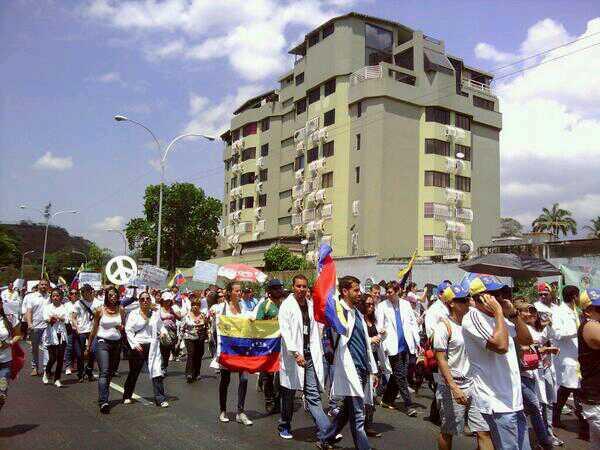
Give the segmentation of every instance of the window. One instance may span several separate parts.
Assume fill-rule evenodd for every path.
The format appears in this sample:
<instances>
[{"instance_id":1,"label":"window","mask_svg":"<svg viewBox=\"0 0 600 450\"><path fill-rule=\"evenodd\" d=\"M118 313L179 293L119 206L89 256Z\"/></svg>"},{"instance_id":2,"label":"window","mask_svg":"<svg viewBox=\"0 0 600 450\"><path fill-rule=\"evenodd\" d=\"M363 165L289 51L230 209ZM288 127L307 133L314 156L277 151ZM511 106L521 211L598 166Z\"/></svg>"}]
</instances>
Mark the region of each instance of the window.
<instances>
[{"instance_id":1,"label":"window","mask_svg":"<svg viewBox=\"0 0 600 450\"><path fill-rule=\"evenodd\" d=\"M313 33L308 36L308 47L311 47L315 45L319 42L319 35L318 31Z\"/></svg>"},{"instance_id":2,"label":"window","mask_svg":"<svg viewBox=\"0 0 600 450\"><path fill-rule=\"evenodd\" d=\"M255 182L255 173L253 172L248 172L243 174L242 174L240 178L240 185L244 185L251 184Z\"/></svg>"},{"instance_id":3,"label":"window","mask_svg":"<svg viewBox=\"0 0 600 450\"><path fill-rule=\"evenodd\" d=\"M318 159L319 150L318 147L314 147L307 151L307 163L310 163Z\"/></svg>"},{"instance_id":4,"label":"window","mask_svg":"<svg viewBox=\"0 0 600 450\"><path fill-rule=\"evenodd\" d=\"M246 197L242 200L244 200L244 208L253 208L254 206L254 197Z\"/></svg>"},{"instance_id":5,"label":"window","mask_svg":"<svg viewBox=\"0 0 600 450\"><path fill-rule=\"evenodd\" d=\"M416 82L416 77L411 75L400 72L395 70L389 69L388 73L390 77L396 80L396 81L415 86Z\"/></svg>"},{"instance_id":6,"label":"window","mask_svg":"<svg viewBox=\"0 0 600 450\"><path fill-rule=\"evenodd\" d=\"M236 178L235 176L231 178L231 182L230 185L232 189L236 187L237 187L237 176Z\"/></svg>"},{"instance_id":7,"label":"window","mask_svg":"<svg viewBox=\"0 0 600 450\"><path fill-rule=\"evenodd\" d=\"M492 111L494 111L494 102L474 95L473 98L473 106Z\"/></svg>"},{"instance_id":8,"label":"window","mask_svg":"<svg viewBox=\"0 0 600 450\"><path fill-rule=\"evenodd\" d=\"M252 148L247 148L243 150L242 151L242 161L245 161L251 159L255 159L256 157L256 148L254 147L250 147Z\"/></svg>"},{"instance_id":9,"label":"window","mask_svg":"<svg viewBox=\"0 0 600 450\"><path fill-rule=\"evenodd\" d=\"M319 100L320 98L320 86L318 86L308 92L308 103L309 105Z\"/></svg>"},{"instance_id":10,"label":"window","mask_svg":"<svg viewBox=\"0 0 600 450\"><path fill-rule=\"evenodd\" d=\"M328 188L333 187L333 172L329 172L322 175L322 182L321 184L322 188Z\"/></svg>"},{"instance_id":11,"label":"window","mask_svg":"<svg viewBox=\"0 0 600 450\"><path fill-rule=\"evenodd\" d=\"M424 218L434 218L434 203L430 202L426 202L425 204L424 202Z\"/></svg>"},{"instance_id":12,"label":"window","mask_svg":"<svg viewBox=\"0 0 600 450\"><path fill-rule=\"evenodd\" d=\"M323 27L322 32L322 39L324 39L330 35L333 34L334 30L334 24L333 22Z\"/></svg>"},{"instance_id":13,"label":"window","mask_svg":"<svg viewBox=\"0 0 600 450\"><path fill-rule=\"evenodd\" d=\"M226 160L224 161L225 165L225 170L228 171L230 170L230 160Z\"/></svg>"},{"instance_id":14,"label":"window","mask_svg":"<svg viewBox=\"0 0 600 450\"><path fill-rule=\"evenodd\" d=\"M466 161L471 161L471 147L465 146L459 144L455 144L455 157L457 153L461 153L465 156L462 159Z\"/></svg>"},{"instance_id":15,"label":"window","mask_svg":"<svg viewBox=\"0 0 600 450\"><path fill-rule=\"evenodd\" d=\"M290 188L289 190L283 191L279 193L279 196L280 200L283 199L291 197L292 193L292 191Z\"/></svg>"},{"instance_id":16,"label":"window","mask_svg":"<svg viewBox=\"0 0 600 450\"><path fill-rule=\"evenodd\" d=\"M359 119L362 115L362 102L359 101L357 104L357 116Z\"/></svg>"},{"instance_id":17,"label":"window","mask_svg":"<svg viewBox=\"0 0 600 450\"><path fill-rule=\"evenodd\" d=\"M427 251L432 251L434 242L433 235L424 235L424 250Z\"/></svg>"},{"instance_id":18,"label":"window","mask_svg":"<svg viewBox=\"0 0 600 450\"><path fill-rule=\"evenodd\" d=\"M361 183L360 182L360 167L358 166L356 167L355 168L355 179L357 184Z\"/></svg>"},{"instance_id":19,"label":"window","mask_svg":"<svg viewBox=\"0 0 600 450\"><path fill-rule=\"evenodd\" d=\"M281 141L281 145L282 149L287 146L293 145L294 140L293 136L290 137Z\"/></svg>"},{"instance_id":20,"label":"window","mask_svg":"<svg viewBox=\"0 0 600 450\"><path fill-rule=\"evenodd\" d=\"M304 155L303 155L296 157L294 163L294 170L297 171L304 168L305 164Z\"/></svg>"},{"instance_id":21,"label":"window","mask_svg":"<svg viewBox=\"0 0 600 450\"><path fill-rule=\"evenodd\" d=\"M268 179L268 169L261 169L259 172L259 181L264 182L266 182Z\"/></svg>"},{"instance_id":22,"label":"window","mask_svg":"<svg viewBox=\"0 0 600 450\"><path fill-rule=\"evenodd\" d=\"M238 202L237 209L240 210L243 208L243 199L241 198L237 200L239 201Z\"/></svg>"},{"instance_id":23,"label":"window","mask_svg":"<svg viewBox=\"0 0 600 450\"><path fill-rule=\"evenodd\" d=\"M294 167L294 163L291 163L284 165L280 167L280 170L282 173L292 171Z\"/></svg>"},{"instance_id":24,"label":"window","mask_svg":"<svg viewBox=\"0 0 600 450\"><path fill-rule=\"evenodd\" d=\"M268 143L261 145L260 155L261 157L265 157L268 156L269 150L269 145Z\"/></svg>"},{"instance_id":25,"label":"window","mask_svg":"<svg viewBox=\"0 0 600 450\"><path fill-rule=\"evenodd\" d=\"M296 114L298 115L304 113L306 110L306 98L302 98L296 102Z\"/></svg>"},{"instance_id":26,"label":"window","mask_svg":"<svg viewBox=\"0 0 600 450\"><path fill-rule=\"evenodd\" d=\"M356 150L360 150L361 146L361 134L356 134Z\"/></svg>"},{"instance_id":27,"label":"window","mask_svg":"<svg viewBox=\"0 0 600 450\"><path fill-rule=\"evenodd\" d=\"M324 91L324 96L326 97L336 92L336 79L334 78L332 79L325 82Z\"/></svg>"},{"instance_id":28,"label":"window","mask_svg":"<svg viewBox=\"0 0 600 450\"><path fill-rule=\"evenodd\" d=\"M327 126L331 125L335 123L335 108L324 113L324 126Z\"/></svg>"},{"instance_id":29,"label":"window","mask_svg":"<svg viewBox=\"0 0 600 450\"><path fill-rule=\"evenodd\" d=\"M414 53L412 47L400 53L395 55L394 58L395 65L402 67L409 70L414 70Z\"/></svg>"},{"instance_id":30,"label":"window","mask_svg":"<svg viewBox=\"0 0 600 450\"><path fill-rule=\"evenodd\" d=\"M290 106L293 102L293 98L289 98L282 102L282 109L284 109Z\"/></svg>"},{"instance_id":31,"label":"window","mask_svg":"<svg viewBox=\"0 0 600 450\"><path fill-rule=\"evenodd\" d=\"M232 155L230 159L231 160L231 164L237 163L239 159L239 155L240 154L236 153Z\"/></svg>"},{"instance_id":32,"label":"window","mask_svg":"<svg viewBox=\"0 0 600 450\"><path fill-rule=\"evenodd\" d=\"M456 113L455 123L456 127L466 130L470 130L471 121L470 117L460 114Z\"/></svg>"},{"instance_id":33,"label":"window","mask_svg":"<svg viewBox=\"0 0 600 450\"><path fill-rule=\"evenodd\" d=\"M435 139L425 139L425 154L434 154L444 156L450 156L450 147L449 142Z\"/></svg>"},{"instance_id":34,"label":"window","mask_svg":"<svg viewBox=\"0 0 600 450\"><path fill-rule=\"evenodd\" d=\"M260 194L258 197L258 206L261 207L266 207L267 203L267 194Z\"/></svg>"},{"instance_id":35,"label":"window","mask_svg":"<svg viewBox=\"0 0 600 450\"><path fill-rule=\"evenodd\" d=\"M465 177L457 175L455 178L456 189L462 191L467 192L471 192L471 180L469 177Z\"/></svg>"},{"instance_id":36,"label":"window","mask_svg":"<svg viewBox=\"0 0 600 450\"><path fill-rule=\"evenodd\" d=\"M230 191L229 190L229 182L226 182L225 191L226 192Z\"/></svg>"},{"instance_id":37,"label":"window","mask_svg":"<svg viewBox=\"0 0 600 450\"><path fill-rule=\"evenodd\" d=\"M295 117L295 110L292 110L282 116L282 122L285 124L287 122L293 121Z\"/></svg>"},{"instance_id":38,"label":"window","mask_svg":"<svg viewBox=\"0 0 600 450\"><path fill-rule=\"evenodd\" d=\"M236 211L236 202L235 200L231 200L229 204L229 208L230 212L232 212Z\"/></svg>"},{"instance_id":39,"label":"window","mask_svg":"<svg viewBox=\"0 0 600 450\"><path fill-rule=\"evenodd\" d=\"M252 122L247 124L243 127L243 131L242 133L244 137L256 134L257 130L257 124L256 122Z\"/></svg>"},{"instance_id":40,"label":"window","mask_svg":"<svg viewBox=\"0 0 600 450\"><path fill-rule=\"evenodd\" d=\"M232 140L233 141L237 141L239 139L240 133L240 131L241 130L237 129L231 132Z\"/></svg>"},{"instance_id":41,"label":"window","mask_svg":"<svg viewBox=\"0 0 600 450\"><path fill-rule=\"evenodd\" d=\"M383 61L390 63L392 63L393 33L390 31L380 27L366 23L365 26L365 61L367 66L376 65Z\"/></svg>"},{"instance_id":42,"label":"window","mask_svg":"<svg viewBox=\"0 0 600 450\"><path fill-rule=\"evenodd\" d=\"M323 157L330 157L334 155L334 141L331 141L324 144L323 145Z\"/></svg>"},{"instance_id":43,"label":"window","mask_svg":"<svg viewBox=\"0 0 600 450\"><path fill-rule=\"evenodd\" d=\"M295 78L295 85L297 86L303 83L304 81L304 73L299 73Z\"/></svg>"},{"instance_id":44,"label":"window","mask_svg":"<svg viewBox=\"0 0 600 450\"><path fill-rule=\"evenodd\" d=\"M429 186L440 187L445 188L450 186L450 174L446 173L434 171L425 171L425 186Z\"/></svg>"},{"instance_id":45,"label":"window","mask_svg":"<svg viewBox=\"0 0 600 450\"><path fill-rule=\"evenodd\" d=\"M270 129L270 118L268 117L264 119L262 119L261 124L261 131L264 132Z\"/></svg>"},{"instance_id":46,"label":"window","mask_svg":"<svg viewBox=\"0 0 600 450\"><path fill-rule=\"evenodd\" d=\"M435 122L450 125L450 111L434 107L426 107L426 122Z\"/></svg>"},{"instance_id":47,"label":"window","mask_svg":"<svg viewBox=\"0 0 600 450\"><path fill-rule=\"evenodd\" d=\"M278 224L281 225L291 225L291 216L286 216L284 217L280 217L278 220Z\"/></svg>"}]
</instances>

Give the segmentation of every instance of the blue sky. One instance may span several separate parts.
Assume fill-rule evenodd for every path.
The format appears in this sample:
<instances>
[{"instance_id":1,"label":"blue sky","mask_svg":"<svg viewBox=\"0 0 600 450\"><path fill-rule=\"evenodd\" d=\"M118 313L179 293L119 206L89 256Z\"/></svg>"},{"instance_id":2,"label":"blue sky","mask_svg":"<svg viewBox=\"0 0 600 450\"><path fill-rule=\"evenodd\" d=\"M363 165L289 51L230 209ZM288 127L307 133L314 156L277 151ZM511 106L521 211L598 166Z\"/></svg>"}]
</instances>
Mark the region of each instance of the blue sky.
<instances>
[{"instance_id":1,"label":"blue sky","mask_svg":"<svg viewBox=\"0 0 600 450\"><path fill-rule=\"evenodd\" d=\"M81 235L113 249L122 248L118 236L101 231L107 227L122 226L132 217L140 215L144 186L158 182L159 175L152 163L158 156L150 138L141 128L111 120L118 112L145 123L165 142L185 131L216 133L227 123L230 112L246 98L264 88L276 86L275 80L292 64L286 52L303 34L332 16L352 10L395 20L445 41L448 52L463 57L468 64L490 69L600 30L600 4L596 1L495 2L303 0L294 2L271 0L194 1L190 0L143 1L94 0L90 1L18 0L0 3L0 84L0 221L38 220L38 214L17 209L20 203L41 207L50 200L59 209L80 209L78 216L59 216L57 223L74 234ZM596 106L600 98L600 45L497 82L505 124L502 136L502 212L529 223L542 207L558 200L572 210L581 225L600 214L600 115ZM167 180L195 182L209 194L222 198L222 144L192 139L178 144L168 163ZM600 34L542 57L549 59L600 41ZM527 63L543 62L541 57Z\"/></svg>"}]
</instances>

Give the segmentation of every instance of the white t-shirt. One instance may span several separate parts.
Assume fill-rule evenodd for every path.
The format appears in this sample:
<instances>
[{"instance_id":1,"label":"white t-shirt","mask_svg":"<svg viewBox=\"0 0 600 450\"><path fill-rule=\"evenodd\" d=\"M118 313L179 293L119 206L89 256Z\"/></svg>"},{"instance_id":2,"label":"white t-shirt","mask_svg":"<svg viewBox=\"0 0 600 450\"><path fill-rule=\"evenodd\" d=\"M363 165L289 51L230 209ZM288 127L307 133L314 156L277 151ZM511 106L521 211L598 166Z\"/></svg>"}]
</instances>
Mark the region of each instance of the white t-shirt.
<instances>
[{"instance_id":1,"label":"white t-shirt","mask_svg":"<svg viewBox=\"0 0 600 450\"><path fill-rule=\"evenodd\" d=\"M10 346L0 349L0 363L4 363L8 362L12 360L12 351ZM8 342L10 339L9 331L6 326L3 320L0 319L0 341L4 342Z\"/></svg>"},{"instance_id":2,"label":"white t-shirt","mask_svg":"<svg viewBox=\"0 0 600 450\"><path fill-rule=\"evenodd\" d=\"M90 333L92 328L93 322L93 316L88 310L89 308L93 313L93 302L89 303L83 299L81 299L73 306L73 312L75 317L77 328L78 333L82 334L86 333ZM88 307L87 309L82 303L83 301Z\"/></svg>"},{"instance_id":3,"label":"white t-shirt","mask_svg":"<svg viewBox=\"0 0 600 450\"><path fill-rule=\"evenodd\" d=\"M454 322L449 318L448 321L451 331L451 336L448 335L448 328L444 321L440 321L434 328L433 337L433 349L436 351L445 351L451 374L457 384L461 389L470 387L474 381L467 375L470 367L464 344L463 331L462 327ZM446 384L445 380L441 374L439 378L442 383Z\"/></svg>"},{"instance_id":4,"label":"white t-shirt","mask_svg":"<svg viewBox=\"0 0 600 450\"><path fill-rule=\"evenodd\" d=\"M474 381L474 391L473 400L476 407L484 414L515 412L523 409L520 374L514 339L509 339L508 353L498 354L486 348L488 340L492 337L495 324L495 319L484 314L472 307L465 316L462 322L464 343L470 365L470 370L468 374ZM514 325L505 319L509 334L512 338L517 334Z\"/></svg>"},{"instance_id":5,"label":"white t-shirt","mask_svg":"<svg viewBox=\"0 0 600 450\"><path fill-rule=\"evenodd\" d=\"M53 303L49 303L43 306L43 316L45 321L49 320L52 316L57 319L52 325L48 324L44 332L44 343L47 345L58 345L66 342L67 334L65 325L67 318L65 307L66 306L62 304L56 307Z\"/></svg>"},{"instance_id":6,"label":"white t-shirt","mask_svg":"<svg viewBox=\"0 0 600 450\"><path fill-rule=\"evenodd\" d=\"M25 296L23 303L23 310L32 312L32 329L42 329L46 328L47 324L44 320L43 315L43 307L48 304L50 304L50 298L49 294L45 297L39 292L33 292Z\"/></svg>"},{"instance_id":7,"label":"white t-shirt","mask_svg":"<svg viewBox=\"0 0 600 450\"><path fill-rule=\"evenodd\" d=\"M9 320L13 325L17 323L21 314L22 302L21 297L17 290L11 292L7 289L1 292L1 298L4 311L7 316Z\"/></svg>"},{"instance_id":8,"label":"white t-shirt","mask_svg":"<svg viewBox=\"0 0 600 450\"><path fill-rule=\"evenodd\" d=\"M425 314L425 326L427 338L430 339L433 333L433 329L436 324L439 323L441 318L449 318L449 312L447 306L439 299L430 306L427 310Z\"/></svg>"}]
</instances>

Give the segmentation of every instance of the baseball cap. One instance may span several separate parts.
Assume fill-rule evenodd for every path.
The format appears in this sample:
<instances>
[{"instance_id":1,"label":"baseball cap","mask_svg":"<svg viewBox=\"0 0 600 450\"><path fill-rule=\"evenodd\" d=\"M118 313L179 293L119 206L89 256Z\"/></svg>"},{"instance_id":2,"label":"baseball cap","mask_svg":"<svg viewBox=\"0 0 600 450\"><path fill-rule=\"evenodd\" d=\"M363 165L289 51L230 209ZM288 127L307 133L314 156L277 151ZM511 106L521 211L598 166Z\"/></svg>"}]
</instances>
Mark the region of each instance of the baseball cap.
<instances>
[{"instance_id":1,"label":"baseball cap","mask_svg":"<svg viewBox=\"0 0 600 450\"><path fill-rule=\"evenodd\" d=\"M446 288L452 285L448 281L444 281L437 285L437 293L438 295L442 295Z\"/></svg>"},{"instance_id":2,"label":"baseball cap","mask_svg":"<svg viewBox=\"0 0 600 450\"><path fill-rule=\"evenodd\" d=\"M471 295L500 290L508 286L500 281L498 278L492 275L480 275L470 280L469 287Z\"/></svg>"},{"instance_id":3,"label":"baseball cap","mask_svg":"<svg viewBox=\"0 0 600 450\"><path fill-rule=\"evenodd\" d=\"M579 305L582 310L584 310L590 306L600 306L600 288L589 288L582 291L579 298Z\"/></svg>"},{"instance_id":4,"label":"baseball cap","mask_svg":"<svg viewBox=\"0 0 600 450\"><path fill-rule=\"evenodd\" d=\"M282 282L278 279L272 279L268 282L267 286L268 288L272 288L283 287L284 286Z\"/></svg>"},{"instance_id":5,"label":"baseball cap","mask_svg":"<svg viewBox=\"0 0 600 450\"><path fill-rule=\"evenodd\" d=\"M442 293L442 300L447 303L455 299L460 299L469 297L469 290L466 286L459 284L455 284L450 286L446 287Z\"/></svg>"},{"instance_id":6,"label":"baseball cap","mask_svg":"<svg viewBox=\"0 0 600 450\"><path fill-rule=\"evenodd\" d=\"M537 291L539 294L546 293L550 293L551 291L550 285L547 283L543 282L539 282L537 285Z\"/></svg>"},{"instance_id":7,"label":"baseball cap","mask_svg":"<svg viewBox=\"0 0 600 450\"><path fill-rule=\"evenodd\" d=\"M174 295L169 291L166 291L161 294L161 299L164 300L172 300L174 299Z\"/></svg>"}]
</instances>

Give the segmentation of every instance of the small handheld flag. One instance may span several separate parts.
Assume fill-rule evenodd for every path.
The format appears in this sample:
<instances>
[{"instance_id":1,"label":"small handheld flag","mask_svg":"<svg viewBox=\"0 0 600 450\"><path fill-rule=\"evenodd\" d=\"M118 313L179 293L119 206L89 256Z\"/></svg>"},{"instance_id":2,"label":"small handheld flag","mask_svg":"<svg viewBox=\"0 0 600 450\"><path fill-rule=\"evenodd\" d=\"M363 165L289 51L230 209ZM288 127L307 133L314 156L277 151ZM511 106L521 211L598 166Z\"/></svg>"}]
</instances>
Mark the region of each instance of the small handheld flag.
<instances>
[{"instance_id":1,"label":"small handheld flag","mask_svg":"<svg viewBox=\"0 0 600 450\"><path fill-rule=\"evenodd\" d=\"M406 283L412 272L412 270L417 253L417 251L415 250L409 262L406 267L402 268L398 273L398 279L400 280L400 284L403 290L406 284Z\"/></svg>"},{"instance_id":2,"label":"small handheld flag","mask_svg":"<svg viewBox=\"0 0 600 450\"><path fill-rule=\"evenodd\" d=\"M313 299L314 317L316 321L332 327L339 334L346 335L348 327L346 319L341 306L334 296L336 283L336 275L335 264L331 256L332 248L326 244L322 244L319 251L318 268L319 273L313 289Z\"/></svg>"}]
</instances>

